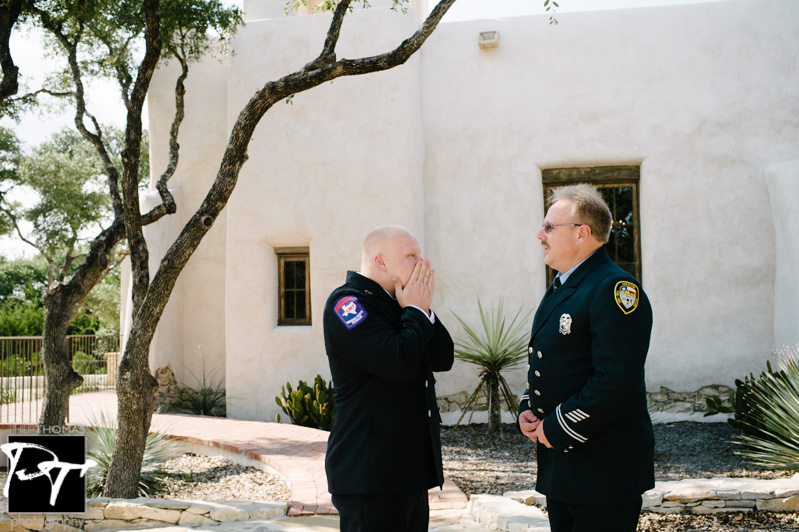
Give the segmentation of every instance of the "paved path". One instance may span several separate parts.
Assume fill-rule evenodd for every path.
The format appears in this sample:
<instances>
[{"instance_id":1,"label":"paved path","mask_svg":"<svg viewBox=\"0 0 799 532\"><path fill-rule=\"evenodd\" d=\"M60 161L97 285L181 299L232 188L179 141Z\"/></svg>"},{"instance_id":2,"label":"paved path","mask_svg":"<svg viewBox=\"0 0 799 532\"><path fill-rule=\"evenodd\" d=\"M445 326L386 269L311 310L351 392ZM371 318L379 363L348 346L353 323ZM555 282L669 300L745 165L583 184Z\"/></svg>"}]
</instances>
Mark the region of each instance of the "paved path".
<instances>
[{"instance_id":1,"label":"paved path","mask_svg":"<svg viewBox=\"0 0 799 532\"><path fill-rule=\"evenodd\" d=\"M328 432L289 424L176 414L154 414L150 430L162 432L187 442L239 454L271 466L279 472L289 485L292 498L288 512L288 516L331 515L337 514L327 490L324 462ZM108 419L116 419L117 403L115 390L72 396L70 400L69 424L90 424L102 414ZM468 497L447 477L442 491L437 488L430 490L430 511L465 509ZM11 420L0 412L0 427L12 424L35 423L35 409L26 409L27 415Z\"/></svg>"}]
</instances>

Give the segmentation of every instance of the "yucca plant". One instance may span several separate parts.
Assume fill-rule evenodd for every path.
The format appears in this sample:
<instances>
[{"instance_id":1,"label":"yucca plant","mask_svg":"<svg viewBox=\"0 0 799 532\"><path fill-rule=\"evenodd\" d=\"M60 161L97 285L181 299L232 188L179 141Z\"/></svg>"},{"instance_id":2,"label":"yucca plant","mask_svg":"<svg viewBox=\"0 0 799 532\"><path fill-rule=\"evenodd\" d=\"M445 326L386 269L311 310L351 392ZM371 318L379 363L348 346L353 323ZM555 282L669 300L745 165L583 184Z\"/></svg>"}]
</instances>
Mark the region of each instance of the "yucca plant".
<instances>
[{"instance_id":1,"label":"yucca plant","mask_svg":"<svg viewBox=\"0 0 799 532\"><path fill-rule=\"evenodd\" d=\"M454 312L452 313L460 323L467 335L465 340L455 340L455 354L456 358L479 367L479 383L467 400L462 413L456 425L460 424L467 411L471 408L470 423L482 392L486 392L488 400L488 432L498 432L501 428L501 399L505 402L507 409L516 417L518 406L515 394L511 391L501 371L517 367L527 357L528 329L531 310L523 316L521 307L509 324L505 322L503 299L499 300L496 310L485 311L478 297L478 306L483 330L479 334Z\"/></svg>"},{"instance_id":2,"label":"yucca plant","mask_svg":"<svg viewBox=\"0 0 799 532\"><path fill-rule=\"evenodd\" d=\"M221 380L213 381L213 371L211 376L206 375L205 367L203 362L202 380L201 380L192 372L187 367L186 370L194 378L197 383L197 387L180 386L180 399L189 406L189 409L192 414L206 416L220 416L224 417L226 414L226 391L222 386Z\"/></svg>"},{"instance_id":3,"label":"yucca plant","mask_svg":"<svg viewBox=\"0 0 799 532\"><path fill-rule=\"evenodd\" d=\"M748 458L756 465L766 468L799 471L799 345L793 348L785 348L777 352L780 356L780 365L783 371L772 373L764 373L751 389L750 396L752 419L758 421L756 426L751 422L747 422L755 430L743 435L740 442L745 448L740 453Z\"/></svg>"},{"instance_id":4,"label":"yucca plant","mask_svg":"<svg viewBox=\"0 0 799 532\"><path fill-rule=\"evenodd\" d=\"M98 416L92 416L89 427L84 430L88 444L87 456L98 464L88 470L87 479L87 495L91 497L97 497L102 495L104 489L114 447L116 442L116 429L110 417L102 413ZM139 481L138 494L147 497L156 492L162 485L167 473L163 467L165 461L179 454L179 443L169 439L165 434L152 432L147 436Z\"/></svg>"}]
</instances>

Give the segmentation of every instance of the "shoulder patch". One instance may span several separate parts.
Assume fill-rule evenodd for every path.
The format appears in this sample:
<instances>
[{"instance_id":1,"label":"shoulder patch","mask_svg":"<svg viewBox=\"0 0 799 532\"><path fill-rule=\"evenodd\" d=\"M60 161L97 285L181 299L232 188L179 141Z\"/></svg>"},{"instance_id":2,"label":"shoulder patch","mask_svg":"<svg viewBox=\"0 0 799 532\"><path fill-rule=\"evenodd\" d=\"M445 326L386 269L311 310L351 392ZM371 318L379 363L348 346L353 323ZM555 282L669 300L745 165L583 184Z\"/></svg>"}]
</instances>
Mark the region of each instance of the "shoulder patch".
<instances>
[{"instance_id":1,"label":"shoulder patch","mask_svg":"<svg viewBox=\"0 0 799 532\"><path fill-rule=\"evenodd\" d=\"M619 281L615 286L614 292L616 303L625 315L632 313L637 307L639 300L639 289L634 283L627 281Z\"/></svg>"},{"instance_id":2,"label":"shoulder patch","mask_svg":"<svg viewBox=\"0 0 799 532\"><path fill-rule=\"evenodd\" d=\"M337 301L334 306L334 310L346 327L347 329L351 329L364 321L368 314L359 302L355 296L344 296Z\"/></svg>"}]
</instances>

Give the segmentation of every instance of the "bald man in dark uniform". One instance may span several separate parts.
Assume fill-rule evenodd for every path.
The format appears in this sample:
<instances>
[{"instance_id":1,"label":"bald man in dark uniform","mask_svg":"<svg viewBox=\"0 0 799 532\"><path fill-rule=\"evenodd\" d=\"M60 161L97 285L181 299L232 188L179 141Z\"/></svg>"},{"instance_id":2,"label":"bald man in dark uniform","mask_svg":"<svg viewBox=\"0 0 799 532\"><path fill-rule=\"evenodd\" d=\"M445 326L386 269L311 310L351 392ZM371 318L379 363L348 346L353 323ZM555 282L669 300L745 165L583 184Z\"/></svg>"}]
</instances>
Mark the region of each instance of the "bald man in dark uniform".
<instances>
[{"instance_id":1,"label":"bald man in dark uniform","mask_svg":"<svg viewBox=\"0 0 799 532\"><path fill-rule=\"evenodd\" d=\"M345 284L333 291L327 301L323 315L325 344L336 394L336 408L333 428L328 441L326 464L329 492L339 513L341 532L427 532L429 519L428 490L444 483L439 430L440 418L436 401L433 372L450 370L455 359L452 338L430 308L436 276L428 260L422 257L418 241L408 230L398 226L382 226L370 231L364 242L360 272L348 272Z\"/></svg>"},{"instance_id":2,"label":"bald man in dark uniform","mask_svg":"<svg viewBox=\"0 0 799 532\"><path fill-rule=\"evenodd\" d=\"M654 486L654 435L647 409L644 370L652 326L652 308L639 282L611 261L603 248L611 231L611 213L598 191L588 184L556 188L539 237L544 250L545 262L559 273L536 310L529 347L528 385L519 404L519 425L522 433L537 443L538 472L536 489L547 496L547 508L552 532L635 532L642 504L641 494Z\"/></svg>"}]
</instances>

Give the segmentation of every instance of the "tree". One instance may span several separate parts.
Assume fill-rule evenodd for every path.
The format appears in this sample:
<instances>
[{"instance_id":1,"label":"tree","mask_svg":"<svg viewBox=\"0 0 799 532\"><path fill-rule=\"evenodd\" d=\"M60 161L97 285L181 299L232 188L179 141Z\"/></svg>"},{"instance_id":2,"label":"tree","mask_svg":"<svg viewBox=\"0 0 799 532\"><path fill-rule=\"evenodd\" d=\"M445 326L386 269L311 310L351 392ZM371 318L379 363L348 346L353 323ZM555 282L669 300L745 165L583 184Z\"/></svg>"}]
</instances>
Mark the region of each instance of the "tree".
<instances>
[{"instance_id":1,"label":"tree","mask_svg":"<svg viewBox=\"0 0 799 532\"><path fill-rule=\"evenodd\" d=\"M152 276L149 270L149 254L142 227L177 209L166 184L176 168L178 155L177 134L183 114L183 81L188 73L188 63L204 50L202 24L228 35L240 19L214 2L168 0L69 2L51 1L42 9L35 0L24 3L34 19L55 38L68 57L71 89L58 88L51 93L69 94L76 102L76 126L79 132L94 145L104 165L113 209L113 222L93 240L83 261L69 281L53 288L45 299L45 362L48 379L57 380L46 396L40 426L61 423L67 399L63 394L75 384L71 375L66 383L62 375L72 373L58 353L62 352L63 333L71 311L107 269L110 252L123 235L127 238L131 259L133 324L120 365L117 383L119 428L105 492L105 496L135 498L145 441L150 426L157 384L149 369L149 345L177 278L233 193L255 127L272 106L296 94L343 76L359 75L386 70L405 63L424 43L455 0L441 0L415 33L386 54L352 60L336 58L336 48L344 18L353 1L343 0L336 5L321 53L303 68L280 79L266 83L245 106L234 125L215 180L203 202L184 227ZM137 178L143 101L155 67L163 55L179 60L182 69L175 88L176 114L170 137L170 162L155 184L163 203L148 213L140 213ZM123 92L127 115L121 174L109 159L97 121L87 112L82 75L87 67L115 72ZM79 62L78 49L88 41L104 46L109 52L104 62ZM141 29L144 37L143 54L133 77L131 43ZM400 6L407 0L394 0L394 6Z\"/></svg>"},{"instance_id":2,"label":"tree","mask_svg":"<svg viewBox=\"0 0 799 532\"><path fill-rule=\"evenodd\" d=\"M184 68L176 83L176 100L182 101L183 85L189 63L215 42L224 43L241 20L238 8L227 9L217 0L173 0L140 2L135 0L14 0L0 3L0 60L6 50L9 54L3 65L4 85L16 87L0 95L2 112L14 118L16 109L46 95L67 99L74 104L76 130L93 148L97 165L102 171L110 215L88 243L84 252L67 252L43 298L45 309L42 352L47 382L39 426L58 426L65 421L70 391L81 384L81 377L72 370L68 355L66 337L69 325L88 294L103 279L114 262L114 249L126 235L126 214L135 210L138 216L130 216L140 228L176 210L165 184L177 164L177 131L183 115L176 115L172 138L173 156L159 186L164 202L143 216L138 211L138 190L143 136L141 119L144 100L153 71L161 57L177 59ZM21 22L41 28L50 42L48 47L65 60L65 69L51 77L46 86L34 92L16 96L18 70L11 57L7 39L14 25ZM127 112L127 121L117 160L113 156L114 141L87 107L85 85L90 78L105 76L117 81ZM72 235L70 227L50 217L38 227L53 234ZM136 45L146 33L143 55ZM7 209L4 213L14 226L14 211ZM85 192L72 189L74 195ZM216 38L208 30L216 31Z\"/></svg>"}]
</instances>

